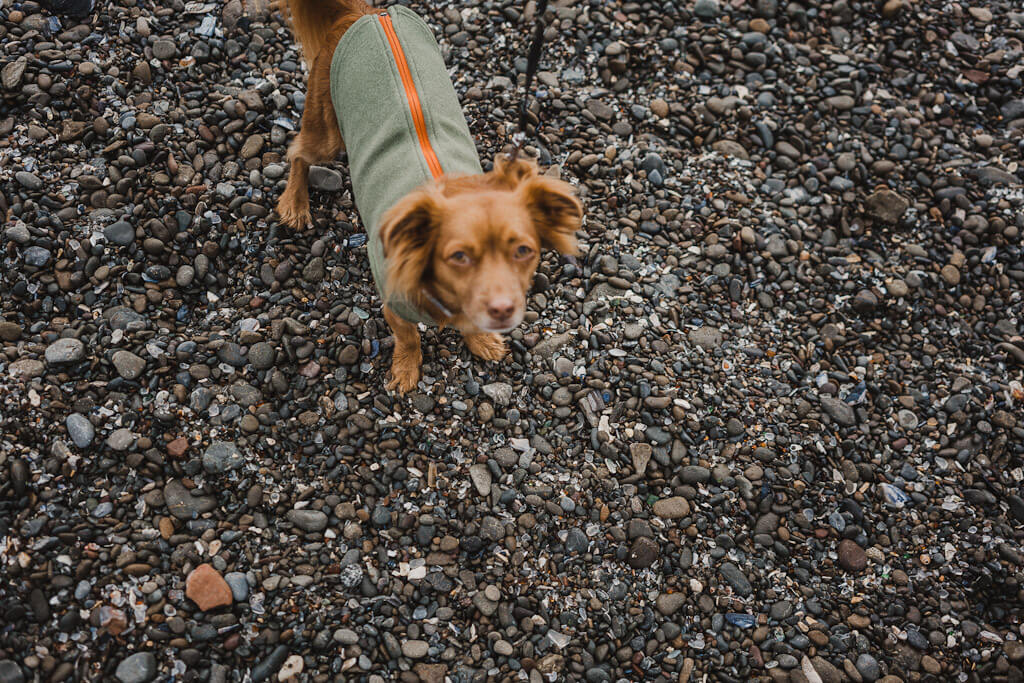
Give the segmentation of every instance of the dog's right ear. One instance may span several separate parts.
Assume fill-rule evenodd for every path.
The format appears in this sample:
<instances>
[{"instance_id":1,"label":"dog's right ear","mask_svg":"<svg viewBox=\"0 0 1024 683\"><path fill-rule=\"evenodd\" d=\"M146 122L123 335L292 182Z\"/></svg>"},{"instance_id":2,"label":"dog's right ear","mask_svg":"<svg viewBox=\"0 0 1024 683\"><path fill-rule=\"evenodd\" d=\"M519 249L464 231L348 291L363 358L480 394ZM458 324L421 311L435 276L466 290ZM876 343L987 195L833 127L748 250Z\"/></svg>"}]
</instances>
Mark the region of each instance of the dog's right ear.
<instances>
[{"instance_id":1,"label":"dog's right ear","mask_svg":"<svg viewBox=\"0 0 1024 683\"><path fill-rule=\"evenodd\" d=\"M429 265L440 223L442 197L437 191L421 190L407 195L384 216L380 234L384 254L387 260L387 292L407 296L420 288L424 274Z\"/></svg>"},{"instance_id":2,"label":"dog's right ear","mask_svg":"<svg viewBox=\"0 0 1024 683\"><path fill-rule=\"evenodd\" d=\"M575 233L580 229L583 215L583 208L572 187L564 181L545 176L535 176L522 183L518 191L530 213L543 247L554 249L563 255L578 255L578 245Z\"/></svg>"}]
</instances>

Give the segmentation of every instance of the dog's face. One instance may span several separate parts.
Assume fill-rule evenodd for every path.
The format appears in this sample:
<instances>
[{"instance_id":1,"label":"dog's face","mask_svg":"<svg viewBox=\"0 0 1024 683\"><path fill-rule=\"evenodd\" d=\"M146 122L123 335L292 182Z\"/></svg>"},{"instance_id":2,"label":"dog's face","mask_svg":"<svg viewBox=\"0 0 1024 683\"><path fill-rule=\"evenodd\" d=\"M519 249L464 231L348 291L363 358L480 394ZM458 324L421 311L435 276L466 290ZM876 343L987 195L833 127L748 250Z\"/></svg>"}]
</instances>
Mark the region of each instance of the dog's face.
<instances>
[{"instance_id":1,"label":"dog's face","mask_svg":"<svg viewBox=\"0 0 1024 683\"><path fill-rule=\"evenodd\" d=\"M448 322L464 332L504 333L516 327L524 317L527 294L543 248L552 248L564 254L577 253L575 232L581 225L582 207L568 183L538 174L533 162L498 162L493 171L482 175L448 179L410 194L388 212L381 227L381 237L388 264L388 292L402 295L419 306L433 297L454 313Z\"/></svg>"}]
</instances>

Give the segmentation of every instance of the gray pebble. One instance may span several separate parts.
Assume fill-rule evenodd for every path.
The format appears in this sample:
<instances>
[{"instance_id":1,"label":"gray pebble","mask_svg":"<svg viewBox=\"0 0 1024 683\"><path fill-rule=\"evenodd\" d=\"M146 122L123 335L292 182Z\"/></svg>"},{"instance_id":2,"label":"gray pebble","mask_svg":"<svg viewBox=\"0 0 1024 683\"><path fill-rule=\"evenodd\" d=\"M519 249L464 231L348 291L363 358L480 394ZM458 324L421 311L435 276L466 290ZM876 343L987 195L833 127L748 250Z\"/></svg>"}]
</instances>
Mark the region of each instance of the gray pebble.
<instances>
[{"instance_id":1,"label":"gray pebble","mask_svg":"<svg viewBox=\"0 0 1024 683\"><path fill-rule=\"evenodd\" d=\"M241 572L229 572L224 574L224 578L231 590L233 598L237 602L243 602L248 599L250 588L245 574Z\"/></svg>"},{"instance_id":2,"label":"gray pebble","mask_svg":"<svg viewBox=\"0 0 1024 683\"><path fill-rule=\"evenodd\" d=\"M131 352L124 350L118 350L113 355L111 360L116 370L121 377L128 380L133 380L138 378L142 373L146 366L145 360Z\"/></svg>"},{"instance_id":3,"label":"gray pebble","mask_svg":"<svg viewBox=\"0 0 1024 683\"><path fill-rule=\"evenodd\" d=\"M80 448L87 448L92 442L95 435L95 431L90 421L84 415L77 413L73 413L67 417L65 424L69 435L74 444Z\"/></svg>"},{"instance_id":4,"label":"gray pebble","mask_svg":"<svg viewBox=\"0 0 1024 683\"><path fill-rule=\"evenodd\" d=\"M155 656L148 652L141 652L129 656L120 662L116 670L115 674L121 683L147 683L153 680L157 673L157 661Z\"/></svg>"},{"instance_id":5,"label":"gray pebble","mask_svg":"<svg viewBox=\"0 0 1024 683\"><path fill-rule=\"evenodd\" d=\"M205 471L212 474L218 474L237 469L243 465L245 461L244 456L233 442L215 441L206 448L202 457L202 464Z\"/></svg>"},{"instance_id":6,"label":"gray pebble","mask_svg":"<svg viewBox=\"0 0 1024 683\"><path fill-rule=\"evenodd\" d=\"M730 562L726 562L721 566L720 571L722 575L735 592L741 597L747 597L752 594L753 590L751 583L739 568L734 564Z\"/></svg>"},{"instance_id":7,"label":"gray pebble","mask_svg":"<svg viewBox=\"0 0 1024 683\"><path fill-rule=\"evenodd\" d=\"M111 243L122 246L127 246L133 243L135 239L135 231L132 225L126 221L117 221L104 228L103 233L106 239Z\"/></svg>"},{"instance_id":8,"label":"gray pebble","mask_svg":"<svg viewBox=\"0 0 1024 683\"><path fill-rule=\"evenodd\" d=\"M43 185L43 181L38 176L33 173L25 171L17 171L15 174L15 178L20 185L29 190L40 190Z\"/></svg>"},{"instance_id":9,"label":"gray pebble","mask_svg":"<svg viewBox=\"0 0 1024 683\"><path fill-rule=\"evenodd\" d=\"M302 509L297 509L288 511L287 519L305 532L316 532L323 531L327 526L328 522L328 518L326 514L318 510Z\"/></svg>"},{"instance_id":10,"label":"gray pebble","mask_svg":"<svg viewBox=\"0 0 1024 683\"><path fill-rule=\"evenodd\" d=\"M45 352L45 357L48 364L64 364L78 362L84 358L85 350L84 344L78 339L72 338L62 338L49 345Z\"/></svg>"}]
</instances>

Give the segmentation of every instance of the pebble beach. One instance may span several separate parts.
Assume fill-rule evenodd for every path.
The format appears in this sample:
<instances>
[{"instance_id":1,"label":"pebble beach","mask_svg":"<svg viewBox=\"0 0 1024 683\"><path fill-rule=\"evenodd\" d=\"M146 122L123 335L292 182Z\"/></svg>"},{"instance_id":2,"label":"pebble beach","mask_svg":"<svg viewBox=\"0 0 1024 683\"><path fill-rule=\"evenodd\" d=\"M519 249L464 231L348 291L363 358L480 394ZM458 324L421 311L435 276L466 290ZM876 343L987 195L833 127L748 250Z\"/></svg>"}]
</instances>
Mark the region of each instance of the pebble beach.
<instances>
[{"instance_id":1,"label":"pebble beach","mask_svg":"<svg viewBox=\"0 0 1024 683\"><path fill-rule=\"evenodd\" d=\"M313 226L299 233L278 225L273 208L287 177L286 147L301 125L306 67L284 19L230 2L109 0L79 19L51 14L34 1L0 1L0 681L366 682L607 681L832 683L1024 681L1024 11L1017 2L722 0L643 2L559 0L548 10L547 42L530 100L529 155L576 188L586 210L578 258L545 253L507 359L493 364L472 357L454 330L425 330L423 380L407 397L384 390L393 344L372 279L344 158L311 171ZM508 0L409 3L434 29L485 166L506 147L514 130L536 5Z\"/></svg>"}]
</instances>

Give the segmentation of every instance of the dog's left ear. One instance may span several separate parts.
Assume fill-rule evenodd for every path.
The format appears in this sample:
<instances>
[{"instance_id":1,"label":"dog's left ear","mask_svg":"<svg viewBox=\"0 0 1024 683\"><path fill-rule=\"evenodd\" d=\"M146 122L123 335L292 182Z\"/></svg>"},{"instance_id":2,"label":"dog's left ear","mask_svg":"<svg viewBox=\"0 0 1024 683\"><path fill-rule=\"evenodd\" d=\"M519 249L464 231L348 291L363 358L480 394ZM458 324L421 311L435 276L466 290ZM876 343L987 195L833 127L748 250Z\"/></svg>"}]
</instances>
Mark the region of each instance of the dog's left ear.
<instances>
[{"instance_id":1,"label":"dog's left ear","mask_svg":"<svg viewBox=\"0 0 1024 683\"><path fill-rule=\"evenodd\" d=\"M575 195L572 186L563 181L546 176L534 175L524 181L519 188L536 228L543 247L553 249L564 255L576 255L578 251L576 232L581 226L583 212L581 203Z\"/></svg>"}]
</instances>

